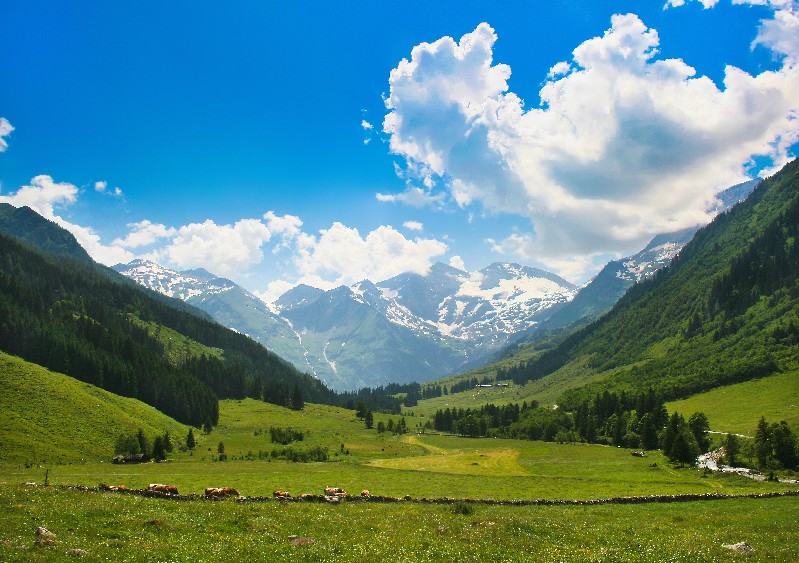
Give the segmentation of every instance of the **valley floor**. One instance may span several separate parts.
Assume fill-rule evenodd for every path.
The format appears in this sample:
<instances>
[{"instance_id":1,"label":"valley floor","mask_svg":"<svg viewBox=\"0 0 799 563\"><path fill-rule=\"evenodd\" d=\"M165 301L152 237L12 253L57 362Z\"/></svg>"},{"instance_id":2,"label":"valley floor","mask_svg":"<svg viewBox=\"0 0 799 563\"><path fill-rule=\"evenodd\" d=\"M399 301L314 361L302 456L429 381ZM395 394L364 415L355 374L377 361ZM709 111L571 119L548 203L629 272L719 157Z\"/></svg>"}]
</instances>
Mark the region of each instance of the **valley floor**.
<instances>
[{"instance_id":1,"label":"valley floor","mask_svg":"<svg viewBox=\"0 0 799 563\"><path fill-rule=\"evenodd\" d=\"M208 434L197 431L194 450L174 450L171 461L120 466L101 460L56 465L22 461L23 447L16 448L17 459L0 462L0 561L58 560L81 553L87 560L230 561L258 560L367 561L658 561L667 560L700 561L729 560L733 553L721 545L745 542L755 549L744 556L749 560L788 561L799 559L799 497L748 498L640 504L499 506L485 503L428 504L419 502L379 503L302 503L214 501L199 498L206 487L235 487L242 495L270 497L275 490L320 495L326 486L341 487L356 495L366 488L373 495L393 497L505 500L584 500L657 495L755 495L794 491L796 484L757 481L739 476L673 466L658 452L646 452L646 457L631 456L629 450L605 446L471 438L419 433L424 417L408 417L409 434L394 435L369 429L350 410L309 404L301 411L293 411L254 400L220 402L220 424ZM270 440L270 428L294 429L304 436L287 447L301 451L320 448L328 452L329 462L294 463L268 455L280 446ZM186 501L96 491L99 483L143 489L150 483L175 484ZM56 536L42 543L37 541L35 530L42 525ZM376 413L374 424L398 418ZM218 461L223 448L228 461Z\"/></svg>"}]
</instances>

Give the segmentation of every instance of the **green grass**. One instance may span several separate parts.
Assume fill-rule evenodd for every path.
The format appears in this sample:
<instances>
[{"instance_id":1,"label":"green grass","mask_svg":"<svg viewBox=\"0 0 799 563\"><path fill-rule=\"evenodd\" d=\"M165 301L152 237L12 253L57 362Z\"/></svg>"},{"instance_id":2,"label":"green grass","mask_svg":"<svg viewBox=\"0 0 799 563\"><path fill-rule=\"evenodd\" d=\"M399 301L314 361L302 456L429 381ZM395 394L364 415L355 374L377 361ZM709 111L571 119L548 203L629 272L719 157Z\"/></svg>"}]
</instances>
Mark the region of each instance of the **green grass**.
<instances>
[{"instance_id":1,"label":"green grass","mask_svg":"<svg viewBox=\"0 0 799 563\"><path fill-rule=\"evenodd\" d=\"M373 494L394 496L514 499L552 498L557 499L590 499L616 496L716 492L729 494L791 489L791 485L753 481L736 475L705 475L691 468L676 469L658 452L650 452L647 458L632 457L627 450L596 445L564 444L510 440L461 438L453 436L416 434L393 436L366 429L350 410L310 405L300 413L253 400L221 402L220 426L208 435L197 433L198 445L193 452L175 452L170 463L131 465L88 463L48 467L50 483L96 485L101 482L143 488L154 481L177 485L181 493L201 493L207 486L231 486L248 496L270 495L274 490L286 490L293 494L309 493L320 494L325 486L339 486L356 493L368 488ZM271 450L268 426L289 426L306 433L306 439L293 445L300 448L318 446L329 447L331 461L324 463L299 463L244 459L248 451ZM44 468L0 466L0 478L13 482L44 482ZM218 442L224 442L228 461L216 462Z\"/></svg>"},{"instance_id":2,"label":"green grass","mask_svg":"<svg viewBox=\"0 0 799 563\"><path fill-rule=\"evenodd\" d=\"M154 436L168 430L175 437L184 437L188 431L186 427L139 401L118 396L94 386L48 370L4 353L0 353L0 419L0 462L13 464L70 463L92 460L110 459L114 452L114 444L118 434L134 432L141 427L147 436Z\"/></svg>"},{"instance_id":3,"label":"green grass","mask_svg":"<svg viewBox=\"0 0 799 563\"><path fill-rule=\"evenodd\" d=\"M745 499L638 505L512 507L476 505L472 514L457 514L452 506L409 503L389 504L346 503L339 505L308 503L249 503L197 501L178 502L110 493L83 492L52 487L0 486L0 558L4 561L57 561L67 559L69 550L84 550L86 560L219 561L605 561L795 561L799 556L799 498ZM42 525L55 534L56 545L37 545L34 530ZM747 541L756 551L737 557L721 545Z\"/></svg>"},{"instance_id":4,"label":"green grass","mask_svg":"<svg viewBox=\"0 0 799 563\"><path fill-rule=\"evenodd\" d=\"M537 499L582 500L623 496L692 493L746 494L796 489L795 485L755 481L735 475L706 474L690 468L675 468L657 451L639 459L623 449L591 445L466 438L413 433L398 437L369 430L347 409L308 404L301 413L253 400L220 402L220 425L209 434L197 433L198 445L193 452L174 452L171 462L130 465L90 462L27 467L19 463L0 463L0 561L63 560L71 549L85 550L87 559L205 561L275 560L347 561L351 560L390 561L491 560L526 561L595 560L653 561L660 560L707 561L728 559L731 554L720 545L746 541L757 549L746 560L794 560L799 554L799 498L745 499L639 505L517 507L476 504L472 514L458 514L452 506L415 503L385 504L240 503L197 500L179 502L134 496L19 484L29 482L71 485L123 484L131 488L144 488L153 481L175 484L183 494L199 494L208 486L233 486L246 496L269 496L275 490L320 494L325 486L340 486L355 494L366 488L376 495L422 498ZM78 427L72 446L84 456L102 437L93 421L126 416L136 409L152 410L135 401L104 395L101 391L5 355L0 366L12 399L0 398L5 423L9 406L26 413L52 412L36 426L49 440L64 440ZM306 435L295 447L324 446L332 453L330 463L245 460L247 452L278 447L269 441L269 426L293 427ZM33 530L43 525L56 534L57 545L37 545ZM3 445L19 443L18 430L0 429ZM230 461L214 461L219 441L223 442ZM43 440L34 444L43 457L51 454ZM118 410L103 414L113 401L120 401ZM295 546L292 536L314 540ZM408 418L411 429L424 419ZM377 414L375 424L390 417ZM141 426L142 415L132 421ZM83 412L73 405L87 405Z\"/></svg>"},{"instance_id":5,"label":"green grass","mask_svg":"<svg viewBox=\"0 0 799 563\"><path fill-rule=\"evenodd\" d=\"M224 358L224 351L220 348L206 346L174 330L151 321L143 321L132 315L131 320L138 326L147 331L149 335L159 341L164 348L166 358L174 365L183 364L187 359L205 356L215 357L221 360Z\"/></svg>"},{"instance_id":6,"label":"green grass","mask_svg":"<svg viewBox=\"0 0 799 563\"><path fill-rule=\"evenodd\" d=\"M687 417L694 412L704 412L708 417L712 430L739 433L753 436L758 421L762 415L770 422L786 421L795 433L799 431L799 372L794 371L727 386L696 395L684 400L668 403L667 407L670 412L681 412Z\"/></svg>"}]
</instances>

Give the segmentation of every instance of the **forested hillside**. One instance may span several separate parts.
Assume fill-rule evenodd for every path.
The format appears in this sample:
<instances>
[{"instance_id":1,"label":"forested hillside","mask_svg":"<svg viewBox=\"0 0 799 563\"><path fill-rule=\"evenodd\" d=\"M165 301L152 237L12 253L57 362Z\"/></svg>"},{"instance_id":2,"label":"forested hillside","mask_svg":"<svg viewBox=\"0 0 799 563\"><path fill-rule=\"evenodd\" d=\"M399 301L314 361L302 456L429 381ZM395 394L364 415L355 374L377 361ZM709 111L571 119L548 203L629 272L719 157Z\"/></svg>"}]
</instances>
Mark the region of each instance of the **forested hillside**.
<instances>
[{"instance_id":1,"label":"forested hillside","mask_svg":"<svg viewBox=\"0 0 799 563\"><path fill-rule=\"evenodd\" d=\"M78 243L72 234L49 221L44 219L30 208L25 206L17 208L7 203L0 203L0 231L28 241L43 251L60 256L69 256L88 263L92 261L89 255Z\"/></svg>"},{"instance_id":2,"label":"forested hillside","mask_svg":"<svg viewBox=\"0 0 799 563\"><path fill-rule=\"evenodd\" d=\"M335 395L316 379L301 373L253 341L200 316L187 312L184 304L172 305L170 300L152 294L85 259L43 253L24 241L0 234L0 350L127 397L138 398L180 421L194 425L215 424L218 416L217 398L255 397L283 405L301 405L304 400L330 402ZM143 326L141 322L161 325L205 346L223 349L223 358L196 354L179 363L168 360L162 342Z\"/></svg>"},{"instance_id":3,"label":"forested hillside","mask_svg":"<svg viewBox=\"0 0 799 563\"><path fill-rule=\"evenodd\" d=\"M498 378L511 378L520 383L539 379L560 370L567 370L576 381L590 384L567 393L563 404L573 407L602 389L645 389L651 387L666 398L684 397L699 391L796 367L799 363L799 221L799 162L794 161L773 177L761 183L751 196L701 230L669 266L650 279L633 286L608 314L570 336L557 347L533 360L502 371Z\"/></svg>"}]
</instances>

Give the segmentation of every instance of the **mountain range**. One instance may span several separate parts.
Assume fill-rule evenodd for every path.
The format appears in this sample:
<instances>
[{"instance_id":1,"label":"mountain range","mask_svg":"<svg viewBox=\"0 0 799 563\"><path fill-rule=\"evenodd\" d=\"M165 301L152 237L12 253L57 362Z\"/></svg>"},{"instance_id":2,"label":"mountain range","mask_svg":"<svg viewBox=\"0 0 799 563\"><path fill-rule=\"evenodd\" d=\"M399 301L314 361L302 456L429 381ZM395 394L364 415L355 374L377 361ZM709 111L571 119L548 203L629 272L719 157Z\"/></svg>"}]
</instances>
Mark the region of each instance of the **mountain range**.
<instances>
[{"instance_id":1,"label":"mountain range","mask_svg":"<svg viewBox=\"0 0 799 563\"><path fill-rule=\"evenodd\" d=\"M520 265L496 263L472 273L439 263L432 266L427 274L406 273L376 284L367 280L327 291L300 285L283 294L275 303L268 305L230 280L216 277L204 270L173 271L152 262L137 260L114 268L122 274L155 291L181 299L207 312L219 322L249 336L292 363L299 369L312 373L334 389L347 390L362 387L427 380L450 373L498 349L573 298L578 288L554 274Z\"/></svg>"},{"instance_id":2,"label":"mountain range","mask_svg":"<svg viewBox=\"0 0 799 563\"><path fill-rule=\"evenodd\" d=\"M367 280L326 291L304 285L295 286L270 305L228 279L218 277L203 269L176 271L143 259L113 267L119 272L151 290L186 301L204 311L220 323L256 340L301 370L311 373L333 389L344 390L435 379L485 363L514 341L523 346L557 330L588 321L610 309L628 288L666 266L693 236L698 227L655 236L645 248L633 255L609 263L581 289L552 273L518 264L494 263L474 273L436 262L425 274L407 273L376 283ZM724 209L746 197L759 182L755 180L731 187L719 196L719 209Z\"/></svg>"}]
</instances>

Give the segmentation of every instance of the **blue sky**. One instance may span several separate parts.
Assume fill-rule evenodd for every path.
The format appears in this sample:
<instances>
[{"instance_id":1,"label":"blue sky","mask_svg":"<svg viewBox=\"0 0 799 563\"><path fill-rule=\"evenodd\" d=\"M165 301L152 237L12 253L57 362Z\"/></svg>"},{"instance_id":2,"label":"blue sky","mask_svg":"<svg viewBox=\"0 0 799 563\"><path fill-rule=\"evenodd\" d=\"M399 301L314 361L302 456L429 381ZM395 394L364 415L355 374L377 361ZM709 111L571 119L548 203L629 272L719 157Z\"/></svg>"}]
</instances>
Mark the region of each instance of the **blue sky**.
<instances>
[{"instance_id":1,"label":"blue sky","mask_svg":"<svg viewBox=\"0 0 799 563\"><path fill-rule=\"evenodd\" d=\"M29 205L71 229L96 259L109 264L142 256L179 269L204 266L255 291L274 295L300 281L326 287L368 278L378 281L405 270L422 271L438 260L475 270L495 261L512 261L548 268L575 282L585 281L609 259L639 249L652 235L706 221L713 196L724 187L779 166L795 154L799 107L797 6L789 0L699 0L576 2L226 2L32 2L0 3L0 70L0 201Z\"/></svg>"}]
</instances>

